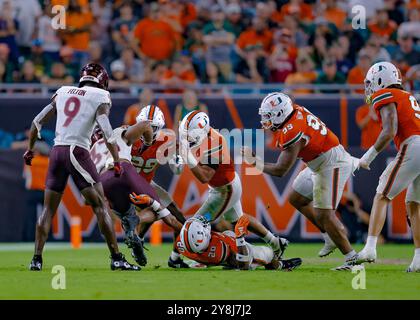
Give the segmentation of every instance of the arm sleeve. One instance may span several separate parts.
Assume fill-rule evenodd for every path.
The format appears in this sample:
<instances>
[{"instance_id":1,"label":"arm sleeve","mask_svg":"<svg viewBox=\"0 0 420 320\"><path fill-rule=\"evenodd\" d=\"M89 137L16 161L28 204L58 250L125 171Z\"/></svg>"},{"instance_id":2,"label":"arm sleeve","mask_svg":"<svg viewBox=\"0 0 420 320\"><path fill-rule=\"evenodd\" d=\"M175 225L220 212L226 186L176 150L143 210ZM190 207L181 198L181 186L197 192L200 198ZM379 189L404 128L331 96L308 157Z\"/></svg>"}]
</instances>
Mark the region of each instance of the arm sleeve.
<instances>
[{"instance_id":1,"label":"arm sleeve","mask_svg":"<svg viewBox=\"0 0 420 320\"><path fill-rule=\"evenodd\" d=\"M108 116L104 114L99 114L101 115L97 115L96 120L102 131L105 139L108 143L113 144L117 143L116 142L116 138L113 131L112 127L109 121Z\"/></svg>"}]
</instances>

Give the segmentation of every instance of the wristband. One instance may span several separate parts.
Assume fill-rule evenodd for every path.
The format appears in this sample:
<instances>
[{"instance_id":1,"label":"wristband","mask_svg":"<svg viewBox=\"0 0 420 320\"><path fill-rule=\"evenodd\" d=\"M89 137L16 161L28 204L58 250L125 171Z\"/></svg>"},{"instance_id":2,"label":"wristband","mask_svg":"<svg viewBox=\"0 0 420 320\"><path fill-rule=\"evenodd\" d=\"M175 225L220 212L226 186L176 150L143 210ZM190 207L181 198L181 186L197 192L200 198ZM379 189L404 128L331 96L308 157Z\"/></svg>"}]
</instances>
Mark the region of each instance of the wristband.
<instances>
[{"instance_id":1,"label":"wristband","mask_svg":"<svg viewBox=\"0 0 420 320\"><path fill-rule=\"evenodd\" d=\"M161 207L159 202L155 200L154 200L152 204L151 203L151 207L154 211L158 211L160 208Z\"/></svg>"},{"instance_id":2,"label":"wristband","mask_svg":"<svg viewBox=\"0 0 420 320\"><path fill-rule=\"evenodd\" d=\"M374 146L373 146L369 148L367 152L363 155L361 159L362 159L368 163L369 164L376 158L379 153L375 148Z\"/></svg>"},{"instance_id":3,"label":"wristband","mask_svg":"<svg viewBox=\"0 0 420 320\"><path fill-rule=\"evenodd\" d=\"M250 260L250 256L248 255L244 255L237 253L236 256L236 260L240 262L249 262Z\"/></svg>"},{"instance_id":4,"label":"wristband","mask_svg":"<svg viewBox=\"0 0 420 320\"><path fill-rule=\"evenodd\" d=\"M245 246L246 243L244 237L239 237L241 238L236 238L236 243L237 247L240 246Z\"/></svg>"}]
</instances>

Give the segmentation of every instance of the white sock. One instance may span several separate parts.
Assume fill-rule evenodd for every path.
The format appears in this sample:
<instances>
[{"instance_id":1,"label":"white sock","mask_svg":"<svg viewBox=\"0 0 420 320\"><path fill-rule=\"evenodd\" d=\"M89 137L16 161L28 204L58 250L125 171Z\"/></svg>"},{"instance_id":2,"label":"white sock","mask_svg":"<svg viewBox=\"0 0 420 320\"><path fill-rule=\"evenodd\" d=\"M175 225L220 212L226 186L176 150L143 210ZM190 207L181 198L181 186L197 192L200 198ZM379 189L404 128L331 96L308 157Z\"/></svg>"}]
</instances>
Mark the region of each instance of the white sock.
<instances>
[{"instance_id":1,"label":"white sock","mask_svg":"<svg viewBox=\"0 0 420 320\"><path fill-rule=\"evenodd\" d=\"M280 246L277 236L276 238L269 230L266 235L263 238L264 241L268 244L274 249L278 249Z\"/></svg>"},{"instance_id":2,"label":"white sock","mask_svg":"<svg viewBox=\"0 0 420 320\"><path fill-rule=\"evenodd\" d=\"M174 251L172 251L170 256L171 260L175 261L179 259L180 258L180 254Z\"/></svg>"},{"instance_id":3,"label":"white sock","mask_svg":"<svg viewBox=\"0 0 420 320\"><path fill-rule=\"evenodd\" d=\"M420 248L416 248L415 251L414 258L416 258L420 259Z\"/></svg>"},{"instance_id":4,"label":"white sock","mask_svg":"<svg viewBox=\"0 0 420 320\"><path fill-rule=\"evenodd\" d=\"M368 236L367 239L366 243L365 248L370 249L376 249L376 246L378 238L377 236Z\"/></svg>"},{"instance_id":5,"label":"white sock","mask_svg":"<svg viewBox=\"0 0 420 320\"><path fill-rule=\"evenodd\" d=\"M322 232L322 234L325 244L334 244L334 243L330 237L325 231L323 234Z\"/></svg>"},{"instance_id":6,"label":"white sock","mask_svg":"<svg viewBox=\"0 0 420 320\"><path fill-rule=\"evenodd\" d=\"M346 260L352 257L356 254L356 251L354 250L350 251L349 253L345 254L345 258Z\"/></svg>"}]
</instances>

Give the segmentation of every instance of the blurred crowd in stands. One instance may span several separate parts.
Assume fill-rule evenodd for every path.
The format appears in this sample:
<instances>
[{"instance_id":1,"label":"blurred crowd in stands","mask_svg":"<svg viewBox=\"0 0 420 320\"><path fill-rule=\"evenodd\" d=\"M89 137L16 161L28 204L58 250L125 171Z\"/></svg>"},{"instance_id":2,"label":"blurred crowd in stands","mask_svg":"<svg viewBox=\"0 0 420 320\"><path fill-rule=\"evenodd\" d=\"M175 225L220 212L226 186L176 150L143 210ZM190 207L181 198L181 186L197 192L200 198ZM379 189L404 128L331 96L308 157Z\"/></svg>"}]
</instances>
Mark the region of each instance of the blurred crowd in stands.
<instances>
[{"instance_id":1,"label":"blurred crowd in stands","mask_svg":"<svg viewBox=\"0 0 420 320\"><path fill-rule=\"evenodd\" d=\"M420 0L295 0L260 1L252 0L161 0L157 1L137 0L0 0L0 83L38 83L60 85L77 82L80 66L88 61L100 62L110 71L112 88L123 88L130 84L160 84L166 86L168 92L180 92L188 85L199 83L275 83L298 84L318 83L323 84L362 84L366 71L372 63L381 60L392 61L398 65L412 88L420 89ZM56 4L66 7L66 29L53 29L52 22L57 14L52 9ZM355 30L352 9L357 5L363 5L366 11L366 26ZM295 93L309 93L308 89L299 89Z\"/></svg>"}]
</instances>

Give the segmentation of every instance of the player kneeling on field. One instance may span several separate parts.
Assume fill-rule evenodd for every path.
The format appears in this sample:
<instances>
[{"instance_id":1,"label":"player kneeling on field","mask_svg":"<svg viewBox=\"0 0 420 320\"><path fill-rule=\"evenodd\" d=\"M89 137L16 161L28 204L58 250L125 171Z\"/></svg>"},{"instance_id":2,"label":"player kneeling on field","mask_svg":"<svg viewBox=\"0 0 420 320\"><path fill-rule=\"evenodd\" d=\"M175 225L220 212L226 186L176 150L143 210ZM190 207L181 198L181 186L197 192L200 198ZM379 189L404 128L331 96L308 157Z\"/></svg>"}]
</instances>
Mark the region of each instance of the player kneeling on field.
<instances>
[{"instance_id":1,"label":"player kneeling on field","mask_svg":"<svg viewBox=\"0 0 420 320\"><path fill-rule=\"evenodd\" d=\"M280 259L276 256L272 248L268 246L255 246L246 242L245 237L248 231L249 220L247 216L241 216L237 222L235 228L235 232L227 231L223 233L212 231L209 223L203 216L197 216L187 220L183 226L180 235L177 240L178 250L186 257L208 266L224 266L230 268L246 270L252 270L259 266L263 266L267 269L284 270L290 271L300 266L303 261L299 258L294 258L286 260Z\"/></svg>"}]
</instances>

